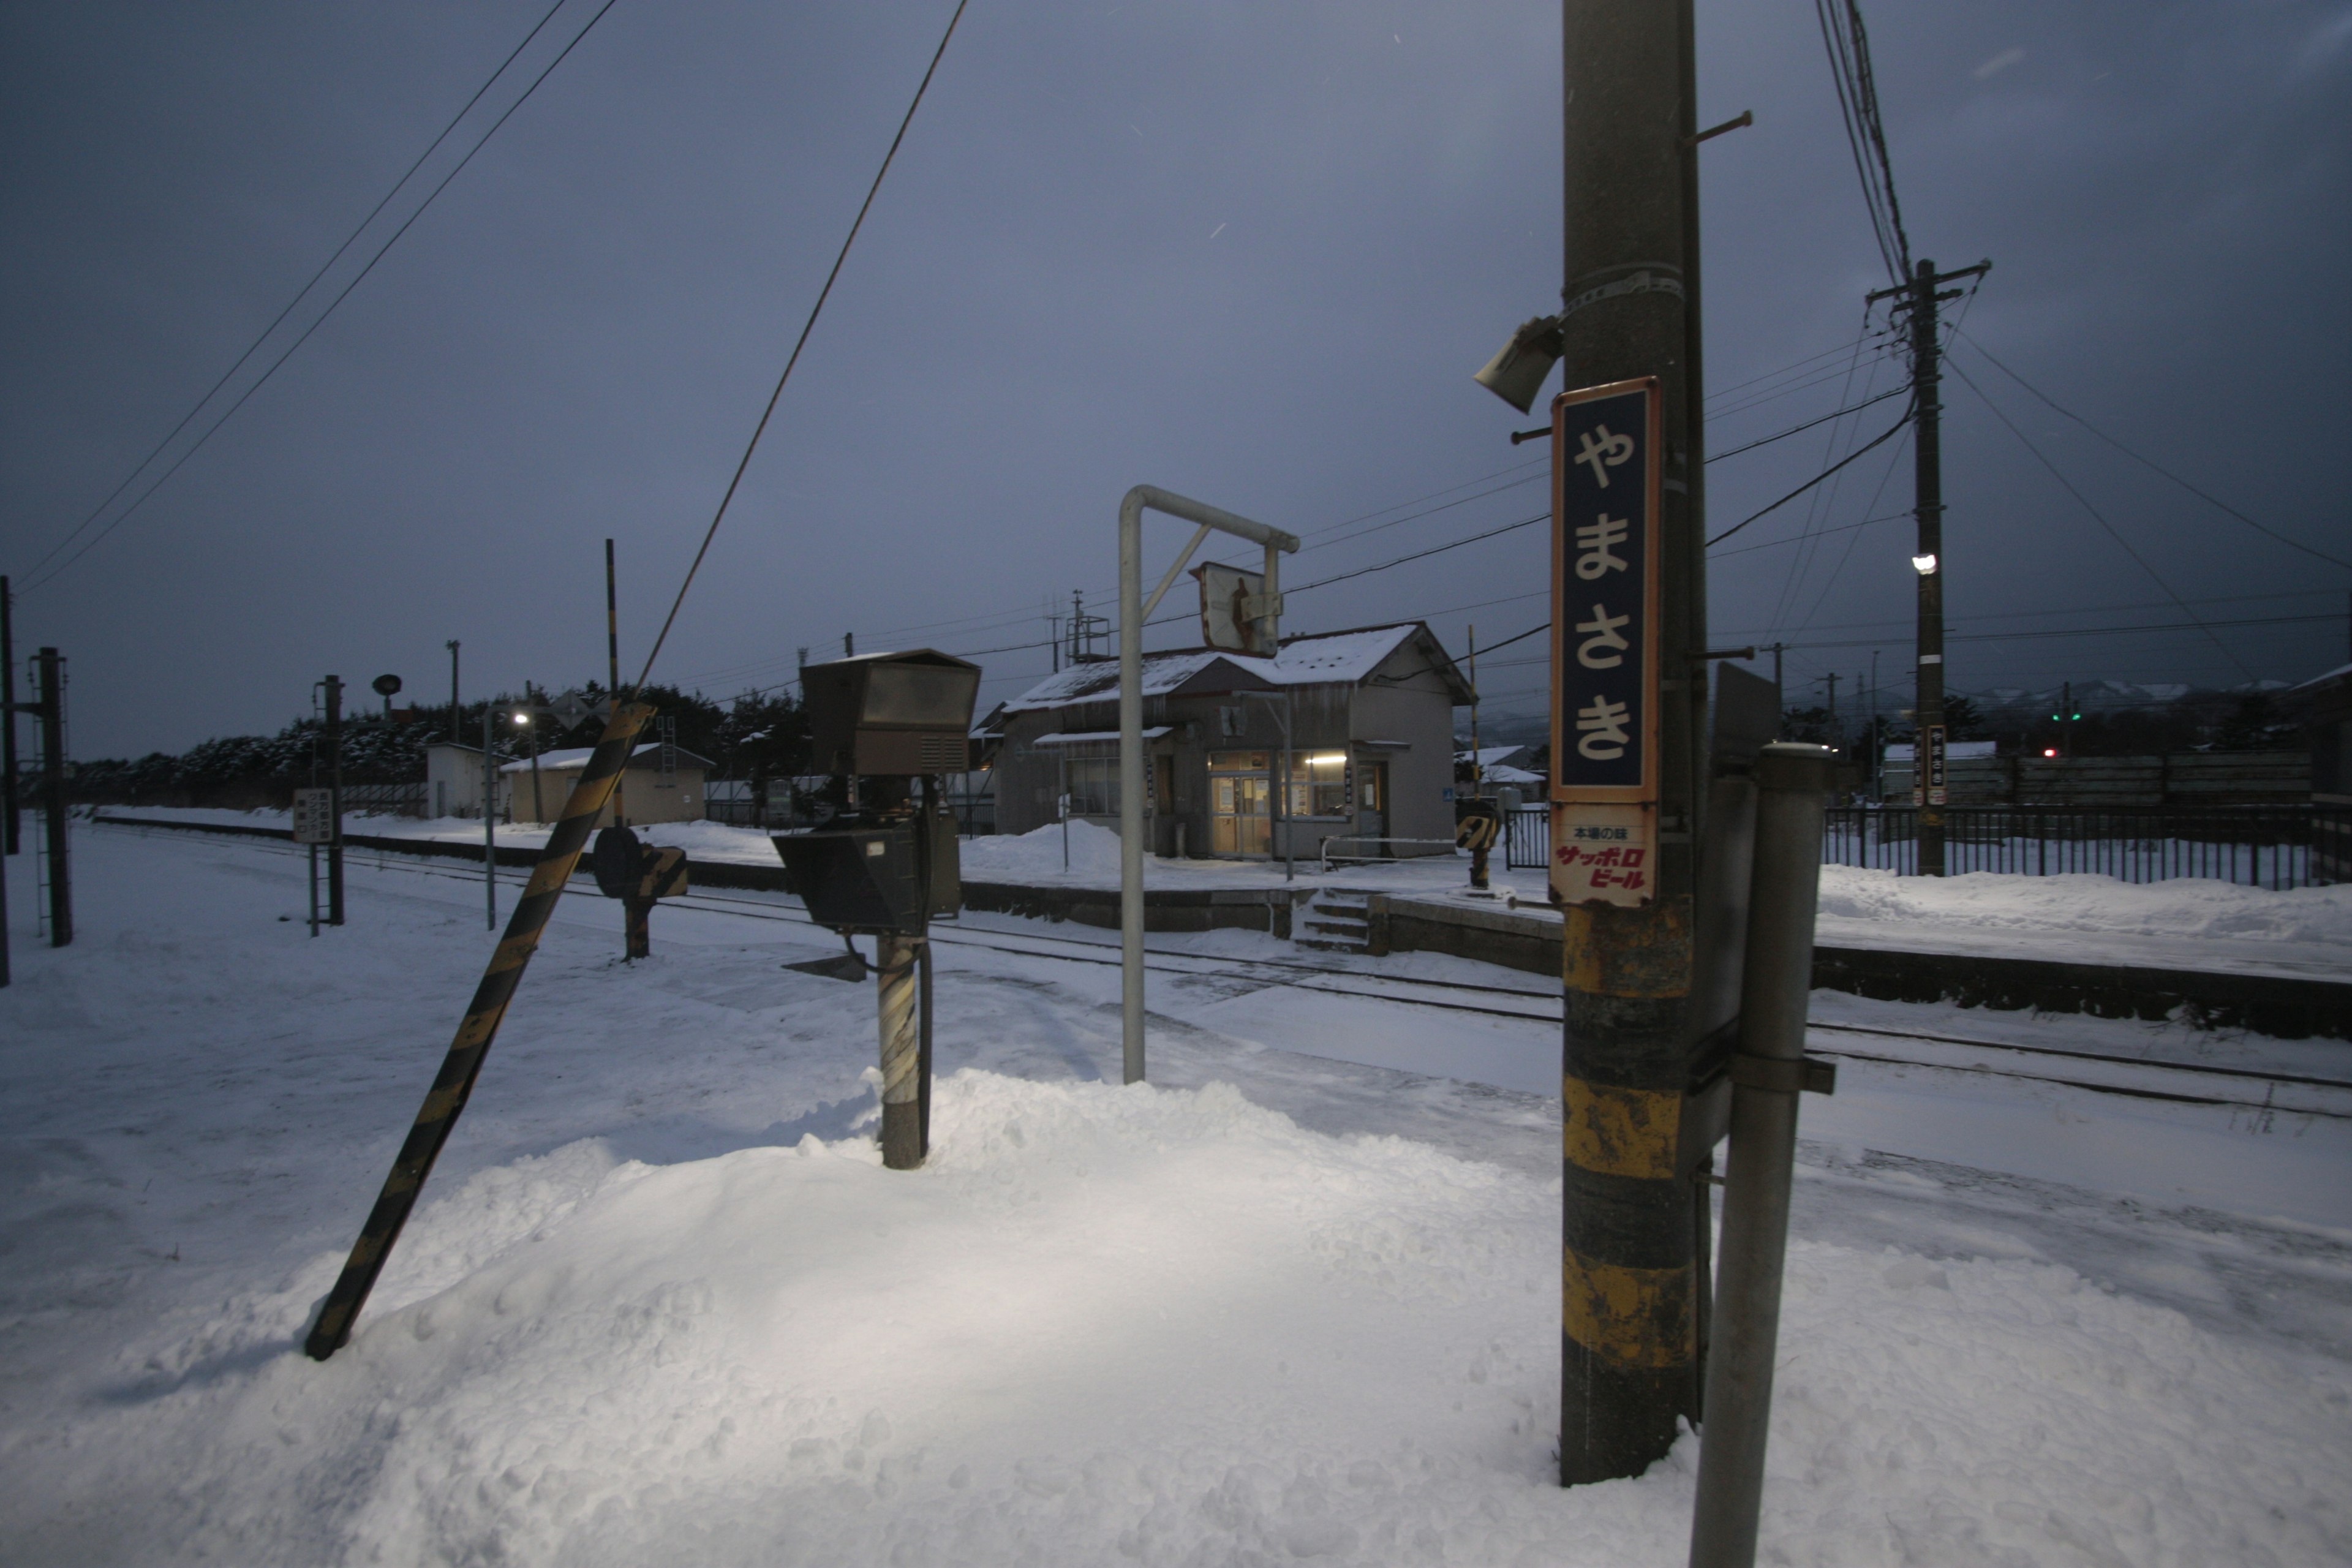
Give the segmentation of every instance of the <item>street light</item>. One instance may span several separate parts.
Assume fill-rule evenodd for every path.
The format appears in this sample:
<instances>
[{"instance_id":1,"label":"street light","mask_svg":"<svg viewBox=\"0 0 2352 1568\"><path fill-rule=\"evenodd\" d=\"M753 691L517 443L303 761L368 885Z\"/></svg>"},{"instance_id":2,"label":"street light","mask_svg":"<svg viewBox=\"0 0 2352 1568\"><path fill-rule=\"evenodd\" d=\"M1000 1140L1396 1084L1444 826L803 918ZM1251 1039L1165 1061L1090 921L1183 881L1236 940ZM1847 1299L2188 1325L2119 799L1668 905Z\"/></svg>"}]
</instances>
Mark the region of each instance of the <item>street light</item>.
<instances>
[{"instance_id":1,"label":"street light","mask_svg":"<svg viewBox=\"0 0 2352 1568\"><path fill-rule=\"evenodd\" d=\"M1938 559L1935 553L1924 553L1911 556L1911 563L1917 574L1924 577L1936 574L1938 569Z\"/></svg>"}]
</instances>

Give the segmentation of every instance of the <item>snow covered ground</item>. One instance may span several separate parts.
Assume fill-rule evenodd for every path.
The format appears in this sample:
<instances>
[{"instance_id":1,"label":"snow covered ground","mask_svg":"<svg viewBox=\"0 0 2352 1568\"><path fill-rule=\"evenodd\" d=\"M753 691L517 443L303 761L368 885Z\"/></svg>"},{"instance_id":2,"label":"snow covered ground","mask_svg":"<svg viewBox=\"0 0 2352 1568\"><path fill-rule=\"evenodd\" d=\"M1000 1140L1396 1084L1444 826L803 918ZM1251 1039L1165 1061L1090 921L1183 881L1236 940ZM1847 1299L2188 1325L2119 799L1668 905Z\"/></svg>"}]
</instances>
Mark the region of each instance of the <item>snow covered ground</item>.
<instances>
[{"instance_id":1,"label":"snow covered ground","mask_svg":"<svg viewBox=\"0 0 2352 1568\"><path fill-rule=\"evenodd\" d=\"M1902 878L1890 871L1825 865L1822 873L1819 938L1825 944L2330 978L2352 977L2352 886L2272 891L2199 878L2136 885L2096 875L2029 876L1976 872L1945 879ZM1119 875L1117 835L1088 821L1069 824L1067 869L1061 826L964 842L962 869L967 880L1115 888ZM1311 860L1296 868L1299 882L1454 900L1465 897L1467 856L1444 856L1322 869ZM1286 881L1282 864L1146 858L1146 886L1157 889L1265 889ZM644 829L649 841L685 847L697 859L772 865L776 856L767 834L698 821ZM479 844L479 821L354 818L353 832ZM1521 910L1549 919L1542 872L1496 867L1489 879L1497 895L1517 897ZM284 813L142 809L136 816L283 826ZM538 847L546 829L504 827L497 838L501 846Z\"/></svg>"},{"instance_id":2,"label":"snow covered ground","mask_svg":"<svg viewBox=\"0 0 2352 1568\"><path fill-rule=\"evenodd\" d=\"M447 866L352 857L349 928L306 936L300 859L279 846L98 828L78 833L79 942L59 952L32 942L30 856L7 863L17 984L0 994L0 1560L26 1563L1681 1563L1697 1439L1642 1479L1565 1492L1549 1483L1559 1401L1557 1027L1328 994L1234 967L1152 978L1152 1089L1118 1088L1117 969L965 945L941 951L936 1154L923 1173L884 1173L870 1148L873 993L780 967L839 949L778 900L659 912L653 961L623 966L614 906L568 900L508 1021L478 1093L350 1348L320 1366L294 1348L379 1184L488 952L478 886ZM1834 1100L1808 1100L1763 1538L1785 1563L2315 1563L2352 1560L2352 1121L2115 1098L1965 1070L1847 1063ZM1832 1024L2352 1076L2337 1050L2131 1024L1906 1006L1820 995L1816 1047L1854 1043ZM1421 953L1374 972L1528 988L1532 978ZM1300 954L1261 935L1221 931L1153 945L1237 960Z\"/></svg>"}]
</instances>

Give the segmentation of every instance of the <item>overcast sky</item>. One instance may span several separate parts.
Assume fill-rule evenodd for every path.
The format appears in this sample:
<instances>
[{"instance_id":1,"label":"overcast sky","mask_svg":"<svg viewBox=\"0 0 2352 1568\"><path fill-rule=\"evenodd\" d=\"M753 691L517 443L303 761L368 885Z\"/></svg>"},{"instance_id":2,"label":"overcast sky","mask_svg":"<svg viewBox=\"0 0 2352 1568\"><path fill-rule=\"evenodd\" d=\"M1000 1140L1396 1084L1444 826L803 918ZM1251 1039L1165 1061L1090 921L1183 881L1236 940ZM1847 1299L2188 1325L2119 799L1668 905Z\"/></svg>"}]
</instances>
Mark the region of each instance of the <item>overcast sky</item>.
<instances>
[{"instance_id":1,"label":"overcast sky","mask_svg":"<svg viewBox=\"0 0 2352 1568\"><path fill-rule=\"evenodd\" d=\"M467 695L602 675L602 540L618 540L625 661L642 656L945 23L948 3L824 6L619 1L271 381L134 514L47 582L146 481L40 566L241 353L545 11L547 0L385 5L76 4L1 7L0 565L18 582L17 650L54 643L71 657L74 752L128 754L284 723L325 672L445 696L454 637ZM1519 321L1557 308L1559 278L1559 12L1549 5L1058 5L973 0L656 673L717 696L790 679L797 650L931 645L981 658L985 707L1047 670L1047 605L1110 600L1118 496L1149 481L1307 535L1287 577L1297 585L1532 516L1545 506L1540 449L1506 442L1526 421L1468 379ZM2084 418L2278 531L2347 555L2352 7L2293 0L1989 0L1967 6L1867 5L1899 195L1916 250L1947 268L1993 258L1954 361L2147 562L2144 570L1958 378L1947 383L1946 473L1953 687L2303 679L2346 658L2348 574L2264 539L2039 405L1971 342ZM1880 271L1809 4L1701 0L1700 120L1758 117L1703 153L1711 450L1724 451L1893 385L1899 367L1857 336ZM1910 458L1892 443L1850 467L1835 494L1759 521L1712 566L1714 640L1789 642L1791 697L1826 670L1908 679ZM1456 652L1544 619L1542 527L1293 596L1286 632L1424 616ZM572 0L227 395L283 348L602 1ZM1900 399L1712 468L1712 524L1735 522L1893 419ZM1540 638L1484 671L1493 717L1542 706ZM1975 634L2184 623L2212 631L1969 639ZM1160 522L1150 548L1164 562L1185 531Z\"/></svg>"}]
</instances>

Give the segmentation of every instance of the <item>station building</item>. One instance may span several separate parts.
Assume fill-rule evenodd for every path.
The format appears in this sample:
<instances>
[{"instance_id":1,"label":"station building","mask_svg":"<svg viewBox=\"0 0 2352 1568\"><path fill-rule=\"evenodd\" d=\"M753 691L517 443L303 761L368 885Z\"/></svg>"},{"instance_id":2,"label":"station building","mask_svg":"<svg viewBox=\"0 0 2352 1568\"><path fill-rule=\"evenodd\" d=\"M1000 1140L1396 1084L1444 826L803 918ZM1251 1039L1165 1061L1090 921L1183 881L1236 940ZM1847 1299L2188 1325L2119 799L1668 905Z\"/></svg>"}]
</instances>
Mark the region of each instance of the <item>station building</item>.
<instances>
[{"instance_id":1,"label":"station building","mask_svg":"<svg viewBox=\"0 0 2352 1568\"><path fill-rule=\"evenodd\" d=\"M1424 623L1412 622L1286 639L1273 658L1201 649L1147 654L1142 671L1147 847L1160 856L1314 858L1329 839L1337 852L1397 858L1453 852L1454 710L1472 701L1471 687ZM1071 816L1118 828L1118 662L1105 659L1075 665L1001 705L982 726L994 752L996 831L1016 835L1058 820L1064 796Z\"/></svg>"}]
</instances>

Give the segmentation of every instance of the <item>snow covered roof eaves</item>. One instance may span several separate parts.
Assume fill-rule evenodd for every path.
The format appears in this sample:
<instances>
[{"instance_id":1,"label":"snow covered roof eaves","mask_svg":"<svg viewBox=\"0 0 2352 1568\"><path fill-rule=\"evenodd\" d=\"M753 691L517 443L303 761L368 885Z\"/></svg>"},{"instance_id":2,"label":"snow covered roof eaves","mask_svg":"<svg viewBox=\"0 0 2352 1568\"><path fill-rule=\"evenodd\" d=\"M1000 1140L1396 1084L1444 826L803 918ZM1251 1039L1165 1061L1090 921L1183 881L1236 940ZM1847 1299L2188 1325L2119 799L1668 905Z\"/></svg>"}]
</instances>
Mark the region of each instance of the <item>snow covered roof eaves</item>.
<instances>
[{"instance_id":1,"label":"snow covered roof eaves","mask_svg":"<svg viewBox=\"0 0 2352 1568\"><path fill-rule=\"evenodd\" d=\"M1269 685L1361 684L1398 648L1424 630L1419 623L1405 623L1292 639L1273 658L1203 649L1178 650L1145 656L1142 688L1145 697L1168 695L1221 661ZM1005 711L1030 711L1117 698L1118 663L1108 660L1079 665L1053 676L1004 704Z\"/></svg>"},{"instance_id":2,"label":"snow covered roof eaves","mask_svg":"<svg viewBox=\"0 0 2352 1568\"><path fill-rule=\"evenodd\" d=\"M541 772L583 769L594 748L572 748L541 753L535 761ZM629 767L640 767L648 755L661 750L660 742L647 742L638 746L632 752ZM678 746L675 752L680 762L695 767L709 767L709 760ZM533 760L528 757L501 765L502 773L529 773L533 765Z\"/></svg>"}]
</instances>

